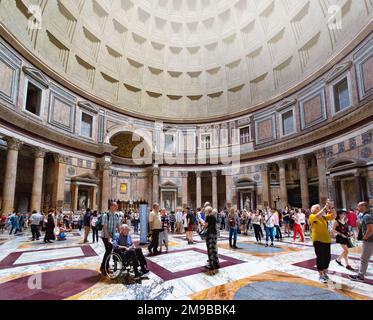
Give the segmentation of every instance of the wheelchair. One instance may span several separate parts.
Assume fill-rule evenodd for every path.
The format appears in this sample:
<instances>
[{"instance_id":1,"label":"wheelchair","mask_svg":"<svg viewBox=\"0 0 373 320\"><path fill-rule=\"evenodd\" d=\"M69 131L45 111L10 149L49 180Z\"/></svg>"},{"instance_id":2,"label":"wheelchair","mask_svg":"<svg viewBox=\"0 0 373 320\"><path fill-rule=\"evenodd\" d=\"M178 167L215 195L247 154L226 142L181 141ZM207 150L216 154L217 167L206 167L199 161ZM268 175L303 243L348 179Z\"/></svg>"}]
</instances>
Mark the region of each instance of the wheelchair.
<instances>
[{"instance_id":1,"label":"wheelchair","mask_svg":"<svg viewBox=\"0 0 373 320\"><path fill-rule=\"evenodd\" d=\"M113 249L109 256L107 257L105 267L106 273L110 280L116 280L124 274L124 282L126 285L130 284L130 278L132 274L134 277L134 267L133 263L131 259L122 259L124 258L117 250ZM142 277L135 282L141 282L141 280L146 279Z\"/></svg>"}]
</instances>

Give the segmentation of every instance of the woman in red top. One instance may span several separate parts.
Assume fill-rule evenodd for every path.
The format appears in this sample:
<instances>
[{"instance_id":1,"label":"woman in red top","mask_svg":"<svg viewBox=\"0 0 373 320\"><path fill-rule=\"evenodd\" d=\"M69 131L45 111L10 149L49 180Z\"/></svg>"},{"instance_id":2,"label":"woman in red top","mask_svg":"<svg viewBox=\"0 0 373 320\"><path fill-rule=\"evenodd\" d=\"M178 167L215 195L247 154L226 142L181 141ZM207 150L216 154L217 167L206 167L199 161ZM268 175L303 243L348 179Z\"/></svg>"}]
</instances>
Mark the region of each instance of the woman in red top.
<instances>
[{"instance_id":1,"label":"woman in red top","mask_svg":"<svg viewBox=\"0 0 373 320\"><path fill-rule=\"evenodd\" d=\"M5 214L1 214L0 219L0 230L3 234L5 226L7 218Z\"/></svg>"},{"instance_id":2,"label":"woman in red top","mask_svg":"<svg viewBox=\"0 0 373 320\"><path fill-rule=\"evenodd\" d=\"M355 238L358 233L357 222L357 215L355 211L351 209L350 210L347 215L346 219L351 232L353 232L355 236Z\"/></svg>"}]
</instances>

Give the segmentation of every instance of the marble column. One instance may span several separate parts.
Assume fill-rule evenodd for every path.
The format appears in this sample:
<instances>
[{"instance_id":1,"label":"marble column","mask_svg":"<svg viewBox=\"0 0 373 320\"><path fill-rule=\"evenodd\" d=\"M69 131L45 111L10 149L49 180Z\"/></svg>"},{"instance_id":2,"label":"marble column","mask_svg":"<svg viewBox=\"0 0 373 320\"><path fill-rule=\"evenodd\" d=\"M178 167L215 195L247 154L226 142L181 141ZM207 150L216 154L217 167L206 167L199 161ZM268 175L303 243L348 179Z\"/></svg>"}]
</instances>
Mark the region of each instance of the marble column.
<instances>
[{"instance_id":1,"label":"marble column","mask_svg":"<svg viewBox=\"0 0 373 320\"><path fill-rule=\"evenodd\" d=\"M233 201L232 196L233 181L232 177L229 172L226 172L225 178L226 182L226 207L229 208L233 205L232 202Z\"/></svg>"},{"instance_id":2,"label":"marble column","mask_svg":"<svg viewBox=\"0 0 373 320\"><path fill-rule=\"evenodd\" d=\"M112 173L112 169L111 166L112 164L110 160L105 160L105 161L99 164L99 169L101 172L101 191L100 208L100 212L104 212L108 210L108 205L109 199L111 195L111 186L110 177Z\"/></svg>"},{"instance_id":3,"label":"marble column","mask_svg":"<svg viewBox=\"0 0 373 320\"><path fill-rule=\"evenodd\" d=\"M268 164L262 164L260 167L261 171L262 185L262 195L263 207L267 207L271 205L270 192L269 170L269 168Z\"/></svg>"},{"instance_id":4,"label":"marble column","mask_svg":"<svg viewBox=\"0 0 373 320\"><path fill-rule=\"evenodd\" d=\"M180 174L182 174L182 205L188 206L188 172L186 171L184 171Z\"/></svg>"},{"instance_id":5,"label":"marble column","mask_svg":"<svg viewBox=\"0 0 373 320\"><path fill-rule=\"evenodd\" d=\"M196 208L201 208L202 206L202 199L201 180L201 176L202 172L196 172Z\"/></svg>"},{"instance_id":6,"label":"marble column","mask_svg":"<svg viewBox=\"0 0 373 320\"><path fill-rule=\"evenodd\" d=\"M301 196L302 204L302 208L309 208L309 189L308 182L307 165L307 161L306 157L303 155L298 157L299 171L300 180Z\"/></svg>"},{"instance_id":7,"label":"marble column","mask_svg":"<svg viewBox=\"0 0 373 320\"><path fill-rule=\"evenodd\" d=\"M68 158L67 156L59 154L53 154L54 162L54 173L52 199L52 204L51 202L52 207L58 209L63 210L65 191L65 187L66 169Z\"/></svg>"},{"instance_id":8,"label":"marble column","mask_svg":"<svg viewBox=\"0 0 373 320\"><path fill-rule=\"evenodd\" d=\"M317 166L318 170L319 190L319 203L321 204L325 204L328 197L327 179L326 172L326 156L325 151L326 150L322 149L316 152Z\"/></svg>"},{"instance_id":9,"label":"marble column","mask_svg":"<svg viewBox=\"0 0 373 320\"><path fill-rule=\"evenodd\" d=\"M92 188L92 197L91 195L92 202L91 204L92 210L97 210L97 188L96 186Z\"/></svg>"},{"instance_id":10,"label":"marble column","mask_svg":"<svg viewBox=\"0 0 373 320\"><path fill-rule=\"evenodd\" d=\"M280 205L282 209L286 209L285 208L288 204L287 186L286 179L286 170L285 161L282 160L277 163L279 168L279 172L280 188Z\"/></svg>"},{"instance_id":11,"label":"marble column","mask_svg":"<svg viewBox=\"0 0 373 320\"><path fill-rule=\"evenodd\" d=\"M131 195L132 201L140 200L138 199L137 186L137 182L138 174L136 173L132 173L130 174L131 180Z\"/></svg>"},{"instance_id":12,"label":"marble column","mask_svg":"<svg viewBox=\"0 0 373 320\"><path fill-rule=\"evenodd\" d=\"M334 177L332 181L333 186L334 190L334 199L331 200L334 200L335 207L340 210L343 206L342 199L342 184L339 178L338 177Z\"/></svg>"},{"instance_id":13,"label":"marble column","mask_svg":"<svg viewBox=\"0 0 373 320\"><path fill-rule=\"evenodd\" d=\"M31 211L35 210L39 212L40 210L41 212L42 194L43 181L44 165L44 161L46 153L46 150L45 150L41 148L34 148L34 153L35 157L33 177L33 182L31 200L31 205L30 207Z\"/></svg>"},{"instance_id":14,"label":"marble column","mask_svg":"<svg viewBox=\"0 0 373 320\"><path fill-rule=\"evenodd\" d=\"M160 199L159 198L159 168L156 164L153 168L153 204L155 203L159 203Z\"/></svg>"},{"instance_id":15,"label":"marble column","mask_svg":"<svg viewBox=\"0 0 373 320\"><path fill-rule=\"evenodd\" d=\"M5 172L3 186L2 211L3 213L8 214L12 213L14 210L14 205L16 184L17 172L18 156L19 150L23 142L19 140L12 137L6 137L2 139L7 142L7 156Z\"/></svg>"},{"instance_id":16,"label":"marble column","mask_svg":"<svg viewBox=\"0 0 373 320\"><path fill-rule=\"evenodd\" d=\"M78 201L79 189L79 185L77 183L73 183L71 186L72 202L72 209L73 211L77 211L78 209Z\"/></svg>"},{"instance_id":17,"label":"marble column","mask_svg":"<svg viewBox=\"0 0 373 320\"><path fill-rule=\"evenodd\" d=\"M218 208L218 198L217 181L217 171L213 171L211 172L212 176L212 204L213 208L219 209Z\"/></svg>"},{"instance_id":18,"label":"marble column","mask_svg":"<svg viewBox=\"0 0 373 320\"><path fill-rule=\"evenodd\" d=\"M360 172L357 172L355 175L356 190L357 198L357 203L364 201L364 202L368 202L368 198L364 189L364 186L365 182L363 177L362 177Z\"/></svg>"}]
</instances>

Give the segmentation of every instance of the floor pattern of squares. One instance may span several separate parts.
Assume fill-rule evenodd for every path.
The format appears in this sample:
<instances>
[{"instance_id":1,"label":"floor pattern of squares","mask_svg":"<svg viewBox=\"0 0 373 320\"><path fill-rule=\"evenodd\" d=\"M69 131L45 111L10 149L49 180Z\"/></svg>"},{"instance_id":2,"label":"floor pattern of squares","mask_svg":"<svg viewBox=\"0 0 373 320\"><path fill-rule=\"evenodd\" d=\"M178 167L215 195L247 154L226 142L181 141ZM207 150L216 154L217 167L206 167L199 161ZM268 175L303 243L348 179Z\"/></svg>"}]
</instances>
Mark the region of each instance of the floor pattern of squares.
<instances>
[{"instance_id":1,"label":"floor pattern of squares","mask_svg":"<svg viewBox=\"0 0 373 320\"><path fill-rule=\"evenodd\" d=\"M315 264L315 253L308 237L305 243L294 242L289 238L285 238L283 242L276 242L274 247L267 247L257 244L251 234L247 236L239 235L238 250L229 248L227 231L221 232L218 243L219 256L221 267L218 272L210 272L204 268L207 259L205 243L195 234L196 243L188 246L184 235L170 235L169 251L153 257L147 257L148 265L151 271L141 283L124 284L122 278L115 281L100 277L99 268L104 252L103 242L82 244L82 237L78 231L69 234L66 241L46 244L41 241L30 242L30 234L26 231L23 235L11 236L1 233L0 268L0 299L11 300L15 299L34 300L50 299L55 300L65 299L74 300L125 300L202 299L237 300L278 299L304 300L322 297L326 300L373 300L373 260L370 261L365 283L349 281L348 275L354 273L340 266L333 260L330 265L330 276L332 280L328 285L319 284ZM350 263L355 268L359 268L361 247L351 250ZM334 260L342 251L338 244L332 244L332 256ZM40 279L40 286L30 286L30 280ZM134 243L139 243L139 235L133 235ZM147 255L147 247L142 245L143 253Z\"/></svg>"}]
</instances>

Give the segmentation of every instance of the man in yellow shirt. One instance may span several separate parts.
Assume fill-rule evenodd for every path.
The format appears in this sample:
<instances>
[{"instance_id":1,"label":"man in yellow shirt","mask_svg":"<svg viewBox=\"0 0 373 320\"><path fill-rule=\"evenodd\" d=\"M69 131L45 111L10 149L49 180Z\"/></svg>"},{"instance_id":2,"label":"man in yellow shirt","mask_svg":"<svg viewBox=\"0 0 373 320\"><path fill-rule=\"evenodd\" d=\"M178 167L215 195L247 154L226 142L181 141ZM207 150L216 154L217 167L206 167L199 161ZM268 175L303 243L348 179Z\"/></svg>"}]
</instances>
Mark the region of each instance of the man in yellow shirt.
<instances>
[{"instance_id":1,"label":"man in yellow shirt","mask_svg":"<svg viewBox=\"0 0 373 320\"><path fill-rule=\"evenodd\" d=\"M327 284L329 280L328 274L327 274L331 258L331 236L328 227L328 222L336 218L336 213L333 202L329 199L325 205L321 210L321 206L319 204L312 206L311 210L311 214L309 218L310 223L312 228L312 239L317 259L317 267L319 274L319 281L322 283Z\"/></svg>"}]
</instances>

